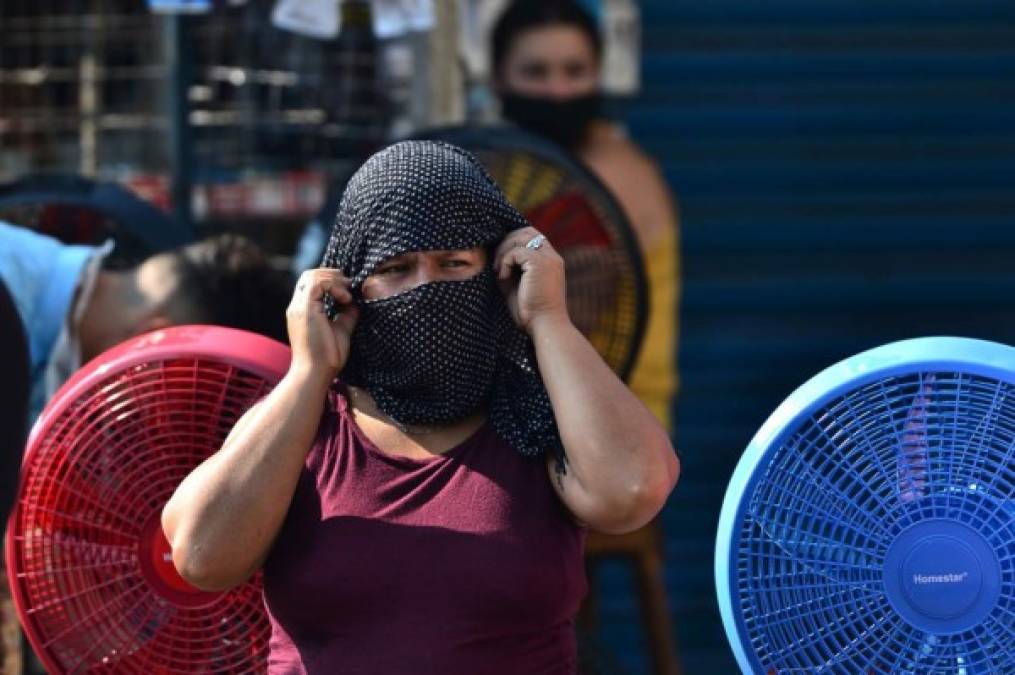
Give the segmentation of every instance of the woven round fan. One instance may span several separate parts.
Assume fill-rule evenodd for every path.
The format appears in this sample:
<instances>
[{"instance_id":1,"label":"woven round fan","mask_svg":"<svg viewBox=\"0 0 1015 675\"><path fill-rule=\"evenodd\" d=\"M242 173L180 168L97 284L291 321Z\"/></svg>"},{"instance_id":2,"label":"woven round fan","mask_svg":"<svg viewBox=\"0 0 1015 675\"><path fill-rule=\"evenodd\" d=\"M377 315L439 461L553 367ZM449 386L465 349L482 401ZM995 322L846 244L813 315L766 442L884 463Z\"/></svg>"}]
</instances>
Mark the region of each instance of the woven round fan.
<instances>
[{"instance_id":1,"label":"woven round fan","mask_svg":"<svg viewBox=\"0 0 1015 675\"><path fill-rule=\"evenodd\" d=\"M59 390L32 430L6 543L9 582L27 637L50 673L76 673L94 670L121 673L251 673L265 670L269 628L262 601L259 577L229 592L208 594L191 587L177 574L159 521L162 508L184 477L218 448L239 416L272 388L288 368L289 350L281 344L252 333L211 326L186 326L148 333L104 353L83 368Z\"/></svg>"}]
</instances>

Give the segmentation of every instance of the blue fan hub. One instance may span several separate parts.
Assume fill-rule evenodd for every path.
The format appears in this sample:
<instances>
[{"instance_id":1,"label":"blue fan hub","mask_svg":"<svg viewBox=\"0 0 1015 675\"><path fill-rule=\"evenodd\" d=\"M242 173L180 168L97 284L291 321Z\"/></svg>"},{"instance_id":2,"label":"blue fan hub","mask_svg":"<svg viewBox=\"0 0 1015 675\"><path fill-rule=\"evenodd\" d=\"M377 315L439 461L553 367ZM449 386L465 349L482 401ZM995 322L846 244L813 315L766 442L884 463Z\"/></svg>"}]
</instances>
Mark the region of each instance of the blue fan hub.
<instances>
[{"instance_id":1,"label":"blue fan hub","mask_svg":"<svg viewBox=\"0 0 1015 675\"><path fill-rule=\"evenodd\" d=\"M918 523L902 531L890 546L885 557L884 582L886 597L903 618L917 628L939 634L958 633L979 624L997 605L1001 592L1001 571L996 552L979 532L962 523L945 519L934 519Z\"/></svg>"}]
</instances>

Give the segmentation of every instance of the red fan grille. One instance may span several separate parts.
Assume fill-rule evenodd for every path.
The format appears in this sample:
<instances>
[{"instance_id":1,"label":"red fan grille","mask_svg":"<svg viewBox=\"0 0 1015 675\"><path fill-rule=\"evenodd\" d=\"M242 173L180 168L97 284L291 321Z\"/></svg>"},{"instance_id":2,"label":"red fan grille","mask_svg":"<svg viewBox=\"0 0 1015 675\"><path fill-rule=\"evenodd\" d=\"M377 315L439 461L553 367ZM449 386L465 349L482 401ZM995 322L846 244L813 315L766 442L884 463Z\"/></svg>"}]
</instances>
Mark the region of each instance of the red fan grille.
<instances>
[{"instance_id":1,"label":"red fan grille","mask_svg":"<svg viewBox=\"0 0 1015 675\"><path fill-rule=\"evenodd\" d=\"M7 547L9 578L18 612L31 643L50 672L68 673L96 670L123 673L248 673L265 671L269 628L262 602L260 577L226 593L205 593L191 587L175 572L159 520L161 509L181 481L197 464L218 449L237 418L276 383L288 367L289 349L269 339L232 329L190 326L159 331L125 343L95 359L60 390L33 430L22 471L17 505L9 525Z\"/></svg>"}]
</instances>

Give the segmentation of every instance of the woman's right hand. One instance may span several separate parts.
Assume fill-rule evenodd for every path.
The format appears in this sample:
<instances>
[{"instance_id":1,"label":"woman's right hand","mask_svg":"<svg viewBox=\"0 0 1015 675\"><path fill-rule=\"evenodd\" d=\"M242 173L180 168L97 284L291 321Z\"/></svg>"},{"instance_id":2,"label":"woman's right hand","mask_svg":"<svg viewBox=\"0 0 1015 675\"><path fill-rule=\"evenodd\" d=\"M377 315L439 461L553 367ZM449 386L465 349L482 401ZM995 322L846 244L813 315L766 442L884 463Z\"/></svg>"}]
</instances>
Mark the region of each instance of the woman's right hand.
<instances>
[{"instance_id":1,"label":"woman's right hand","mask_svg":"<svg viewBox=\"0 0 1015 675\"><path fill-rule=\"evenodd\" d=\"M348 357L351 337L359 312L349 289L350 281L337 270L329 268L317 268L303 272L296 285L293 297L286 311L287 327L292 353L292 368L303 368L326 377L329 383L341 371ZM339 313L334 321L329 320L326 313L324 299L329 294L339 307Z\"/></svg>"}]
</instances>

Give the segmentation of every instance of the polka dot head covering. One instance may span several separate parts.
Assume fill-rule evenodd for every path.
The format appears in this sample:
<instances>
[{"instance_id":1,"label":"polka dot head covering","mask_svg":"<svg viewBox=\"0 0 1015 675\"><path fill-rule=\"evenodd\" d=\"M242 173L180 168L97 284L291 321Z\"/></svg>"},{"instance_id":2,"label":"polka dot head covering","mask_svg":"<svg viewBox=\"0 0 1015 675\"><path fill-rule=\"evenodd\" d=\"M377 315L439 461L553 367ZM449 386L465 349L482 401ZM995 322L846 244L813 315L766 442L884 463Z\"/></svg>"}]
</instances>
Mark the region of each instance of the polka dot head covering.
<instances>
[{"instance_id":1,"label":"polka dot head covering","mask_svg":"<svg viewBox=\"0 0 1015 675\"><path fill-rule=\"evenodd\" d=\"M406 141L391 146L371 157L350 180L341 202L322 265L340 269L351 281L351 290L362 311L352 338L350 356L340 376L344 382L368 389L382 411L400 424L445 424L460 420L486 405L496 433L522 454L532 456L554 451L563 470L563 451L549 399L538 371L531 341L513 322L491 268L493 248L511 231L529 224L509 202L480 163L470 153L449 144L430 141ZM467 281L434 281L384 299L364 300L361 293L362 282L384 261L408 252L469 249L482 246L490 253L485 270Z\"/></svg>"}]
</instances>

